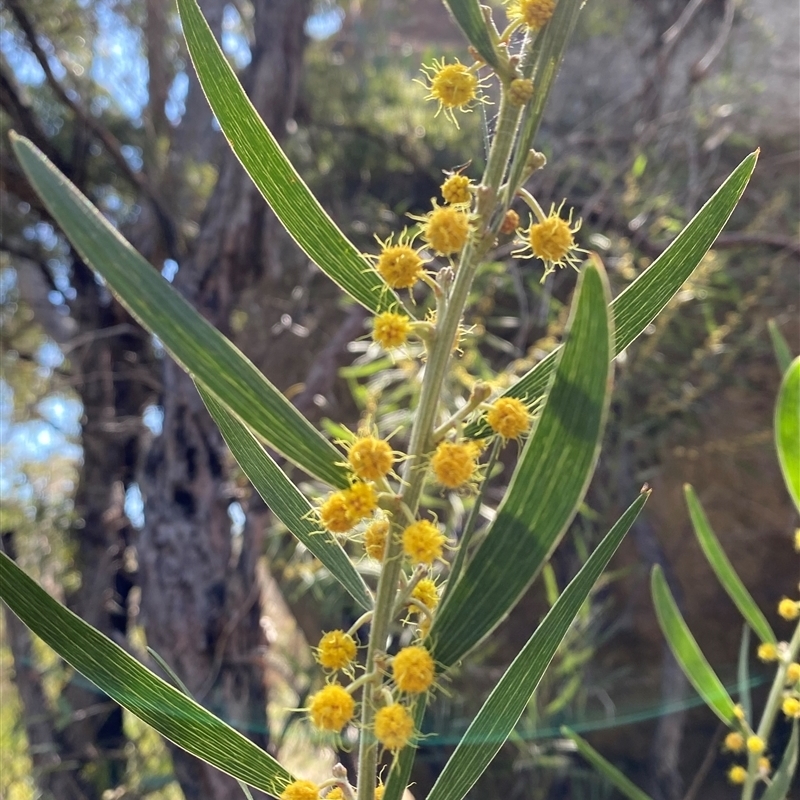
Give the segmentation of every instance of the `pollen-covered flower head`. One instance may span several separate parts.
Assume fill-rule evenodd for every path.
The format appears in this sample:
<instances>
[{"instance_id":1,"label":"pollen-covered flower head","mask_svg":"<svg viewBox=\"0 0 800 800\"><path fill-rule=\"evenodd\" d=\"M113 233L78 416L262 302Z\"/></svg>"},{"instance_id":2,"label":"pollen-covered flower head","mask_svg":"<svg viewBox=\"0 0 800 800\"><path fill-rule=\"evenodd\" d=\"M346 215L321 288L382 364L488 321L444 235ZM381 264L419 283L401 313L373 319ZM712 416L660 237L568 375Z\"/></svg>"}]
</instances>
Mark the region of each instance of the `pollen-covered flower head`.
<instances>
[{"instance_id":1,"label":"pollen-covered flower head","mask_svg":"<svg viewBox=\"0 0 800 800\"><path fill-rule=\"evenodd\" d=\"M333 533L344 533L351 529L357 520L353 518L347 496L347 490L333 492L321 505L318 511L321 524L327 530Z\"/></svg>"},{"instance_id":2,"label":"pollen-covered flower head","mask_svg":"<svg viewBox=\"0 0 800 800\"><path fill-rule=\"evenodd\" d=\"M786 683L789 685L800 683L800 663L796 662L792 662L787 666L786 679Z\"/></svg>"},{"instance_id":3,"label":"pollen-covered flower head","mask_svg":"<svg viewBox=\"0 0 800 800\"><path fill-rule=\"evenodd\" d=\"M545 262L545 274L552 272L556 266L561 267L568 265L577 268L576 252L579 251L573 235L581 228L581 221L573 222L571 209L567 220L559 215L563 204L557 210L553 204L548 216L544 220L532 221L528 229L522 232L525 237L522 249L514 253L515 256L530 258L535 256Z\"/></svg>"},{"instance_id":4,"label":"pollen-covered flower head","mask_svg":"<svg viewBox=\"0 0 800 800\"><path fill-rule=\"evenodd\" d=\"M326 731L339 732L352 720L355 710L355 702L349 693L340 685L335 683L327 685L311 697L308 708L309 714L313 723L318 729Z\"/></svg>"},{"instance_id":5,"label":"pollen-covered flower head","mask_svg":"<svg viewBox=\"0 0 800 800\"><path fill-rule=\"evenodd\" d=\"M355 523L371 515L377 507L378 501L377 492L372 484L358 481L353 483L349 489L343 491L346 506L349 514Z\"/></svg>"},{"instance_id":6,"label":"pollen-covered flower head","mask_svg":"<svg viewBox=\"0 0 800 800\"><path fill-rule=\"evenodd\" d=\"M413 694L418 694L428 690L433 683L435 675L435 665L432 657L425 647L413 645L401 649L394 658L392 664L393 678L398 689L402 692Z\"/></svg>"},{"instance_id":7,"label":"pollen-covered flower head","mask_svg":"<svg viewBox=\"0 0 800 800\"><path fill-rule=\"evenodd\" d=\"M408 316L391 311L387 311L377 315L374 320L372 337L374 341L386 350L395 349L405 344L411 329L411 323Z\"/></svg>"},{"instance_id":8,"label":"pollen-covered flower head","mask_svg":"<svg viewBox=\"0 0 800 800\"><path fill-rule=\"evenodd\" d=\"M728 778L731 783L737 785L744 784L747 778L747 770L743 767L739 765L733 765L728 772Z\"/></svg>"},{"instance_id":9,"label":"pollen-covered flower head","mask_svg":"<svg viewBox=\"0 0 800 800\"><path fill-rule=\"evenodd\" d=\"M487 414L487 423L494 432L506 440L517 439L529 430L531 423L531 416L526 405L521 400L511 397L499 397L492 405Z\"/></svg>"},{"instance_id":10,"label":"pollen-covered flower head","mask_svg":"<svg viewBox=\"0 0 800 800\"><path fill-rule=\"evenodd\" d=\"M286 786L280 796L280 800L318 800L319 787L311 781L302 779L296 780Z\"/></svg>"},{"instance_id":11,"label":"pollen-covered flower head","mask_svg":"<svg viewBox=\"0 0 800 800\"><path fill-rule=\"evenodd\" d=\"M778 614L784 619L788 621L796 620L800 614L800 603L785 597L778 603Z\"/></svg>"},{"instance_id":12,"label":"pollen-covered flower head","mask_svg":"<svg viewBox=\"0 0 800 800\"><path fill-rule=\"evenodd\" d=\"M373 256L377 271L390 287L394 289L410 289L423 276L425 263L417 250L411 244L411 240L406 231L403 231L394 243L391 236L384 241L379 241L382 248L380 253L377 257Z\"/></svg>"},{"instance_id":13,"label":"pollen-covered flower head","mask_svg":"<svg viewBox=\"0 0 800 800\"><path fill-rule=\"evenodd\" d=\"M534 84L530 79L522 78L517 78L512 80L508 87L507 96L510 103L515 106L523 106L533 97L534 91Z\"/></svg>"},{"instance_id":14,"label":"pollen-covered flower head","mask_svg":"<svg viewBox=\"0 0 800 800\"><path fill-rule=\"evenodd\" d=\"M468 177L460 173L456 173L449 176L440 187L441 192L445 203L452 205L465 205L470 203L471 199L471 183Z\"/></svg>"},{"instance_id":15,"label":"pollen-covered flower head","mask_svg":"<svg viewBox=\"0 0 800 800\"><path fill-rule=\"evenodd\" d=\"M477 467L477 458L479 451L475 444L471 442L450 442L444 441L439 443L431 460L431 467L438 483L447 488L454 489L462 487L471 480Z\"/></svg>"},{"instance_id":16,"label":"pollen-covered flower head","mask_svg":"<svg viewBox=\"0 0 800 800\"><path fill-rule=\"evenodd\" d=\"M459 253L463 248L469 237L471 229L471 215L461 207L455 206L439 206L434 199L432 210L427 214L421 216L415 215L408 215L413 219L421 223L421 234L423 239L438 255L447 256Z\"/></svg>"},{"instance_id":17,"label":"pollen-covered flower head","mask_svg":"<svg viewBox=\"0 0 800 800\"><path fill-rule=\"evenodd\" d=\"M800 699L792 696L789 696L783 699L781 707L785 716L792 719L800 719Z\"/></svg>"},{"instance_id":18,"label":"pollen-covered flower head","mask_svg":"<svg viewBox=\"0 0 800 800\"><path fill-rule=\"evenodd\" d=\"M352 663L356 656L357 648L355 640L351 635L341 630L333 630L324 634L320 641L315 655L318 662L324 668L330 670L340 670L345 669Z\"/></svg>"},{"instance_id":19,"label":"pollen-covered flower head","mask_svg":"<svg viewBox=\"0 0 800 800\"><path fill-rule=\"evenodd\" d=\"M423 605L430 611L434 610L437 606L439 602L439 596L437 587L435 581L430 578L422 578L412 590L411 597ZM412 604L411 611L418 610Z\"/></svg>"},{"instance_id":20,"label":"pollen-covered flower head","mask_svg":"<svg viewBox=\"0 0 800 800\"><path fill-rule=\"evenodd\" d=\"M409 711L401 703L393 703L378 710L374 720L374 730L376 738L386 749L396 751L403 748L410 740L414 732L414 723L413 718Z\"/></svg>"},{"instance_id":21,"label":"pollen-covered flower head","mask_svg":"<svg viewBox=\"0 0 800 800\"><path fill-rule=\"evenodd\" d=\"M325 796L326 800L344 800L344 795L341 788L335 785Z\"/></svg>"},{"instance_id":22,"label":"pollen-covered flower head","mask_svg":"<svg viewBox=\"0 0 800 800\"><path fill-rule=\"evenodd\" d=\"M553 14L555 7L555 0L510 0L506 0L508 6L507 13L511 21L518 23L533 31L538 31L549 21Z\"/></svg>"},{"instance_id":23,"label":"pollen-covered flower head","mask_svg":"<svg viewBox=\"0 0 800 800\"><path fill-rule=\"evenodd\" d=\"M434 59L430 65L423 65L422 70L428 82L420 82L429 92L425 99L438 101L437 116L442 110L458 126L454 111L469 111L472 103L485 101L481 92L485 86L476 74L477 65L470 67L463 65L456 59L454 63L448 64L445 60Z\"/></svg>"},{"instance_id":24,"label":"pollen-covered flower head","mask_svg":"<svg viewBox=\"0 0 800 800\"><path fill-rule=\"evenodd\" d=\"M442 558L443 551L442 546L447 539L437 526L427 520L419 520L406 527L402 535L402 544L405 555L415 564L425 564L430 565L436 560Z\"/></svg>"},{"instance_id":25,"label":"pollen-covered flower head","mask_svg":"<svg viewBox=\"0 0 800 800\"><path fill-rule=\"evenodd\" d=\"M517 229L520 221L518 213L514 209L509 209L506 213L500 227L499 232L506 235L514 233Z\"/></svg>"},{"instance_id":26,"label":"pollen-covered flower head","mask_svg":"<svg viewBox=\"0 0 800 800\"><path fill-rule=\"evenodd\" d=\"M389 521L385 519L380 519L371 523L366 529L364 533L364 548L367 555L371 558L378 561L382 561L384 556L390 525Z\"/></svg>"},{"instance_id":27,"label":"pollen-covered flower head","mask_svg":"<svg viewBox=\"0 0 800 800\"><path fill-rule=\"evenodd\" d=\"M766 662L776 661L779 655L776 645L770 642L766 642L759 645L757 649L757 656L761 661Z\"/></svg>"},{"instance_id":28,"label":"pollen-covered flower head","mask_svg":"<svg viewBox=\"0 0 800 800\"><path fill-rule=\"evenodd\" d=\"M348 448L348 462L354 474L363 481L375 481L385 477L391 471L394 461L394 455L391 447L387 441L373 436L364 436L357 438Z\"/></svg>"},{"instance_id":29,"label":"pollen-covered flower head","mask_svg":"<svg viewBox=\"0 0 800 800\"><path fill-rule=\"evenodd\" d=\"M756 735L749 735L746 741L747 750L754 755L760 755L766 749L766 745L763 739Z\"/></svg>"},{"instance_id":30,"label":"pollen-covered flower head","mask_svg":"<svg viewBox=\"0 0 800 800\"><path fill-rule=\"evenodd\" d=\"M736 753L741 752L745 746L745 741L743 735L735 730L726 735L723 745L725 750Z\"/></svg>"}]
</instances>

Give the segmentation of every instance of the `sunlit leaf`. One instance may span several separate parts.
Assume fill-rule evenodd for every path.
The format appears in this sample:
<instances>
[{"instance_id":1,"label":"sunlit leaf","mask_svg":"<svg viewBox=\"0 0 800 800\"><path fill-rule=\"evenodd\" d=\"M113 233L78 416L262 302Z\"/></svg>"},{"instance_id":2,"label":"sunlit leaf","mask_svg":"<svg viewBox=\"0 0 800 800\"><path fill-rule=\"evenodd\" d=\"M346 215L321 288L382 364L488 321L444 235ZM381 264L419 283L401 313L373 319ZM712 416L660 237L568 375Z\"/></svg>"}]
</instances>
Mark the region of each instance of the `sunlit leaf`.
<instances>
[{"instance_id":1,"label":"sunlit leaf","mask_svg":"<svg viewBox=\"0 0 800 800\"><path fill-rule=\"evenodd\" d=\"M444 0L459 25L469 41L486 63L496 68L499 68L499 60L489 32L478 0Z\"/></svg>"},{"instance_id":2,"label":"sunlit leaf","mask_svg":"<svg viewBox=\"0 0 800 800\"><path fill-rule=\"evenodd\" d=\"M735 706L726 689L712 669L688 628L677 606L660 567L656 565L652 572L651 589L656 612L661 629L675 657L688 679L706 703L725 724L731 724L735 717L734 710Z\"/></svg>"},{"instance_id":3,"label":"sunlit leaf","mask_svg":"<svg viewBox=\"0 0 800 800\"><path fill-rule=\"evenodd\" d=\"M347 471L340 465L341 455L256 368L236 347L197 312L103 217L84 195L29 141L11 133L12 147L31 184L84 261L106 280L111 290L141 324L157 336L178 363L266 442L307 472L337 487L348 486Z\"/></svg>"},{"instance_id":4,"label":"sunlit leaf","mask_svg":"<svg viewBox=\"0 0 800 800\"><path fill-rule=\"evenodd\" d=\"M790 365L785 373L779 392L775 415L775 433L778 458L786 485L798 511L800 511L800 355Z\"/></svg>"},{"instance_id":5,"label":"sunlit leaf","mask_svg":"<svg viewBox=\"0 0 800 800\"><path fill-rule=\"evenodd\" d=\"M116 702L180 747L239 780L277 797L293 778L277 761L241 734L147 669L123 649L53 599L4 554L0 552L0 596L19 619L66 661Z\"/></svg>"}]
</instances>

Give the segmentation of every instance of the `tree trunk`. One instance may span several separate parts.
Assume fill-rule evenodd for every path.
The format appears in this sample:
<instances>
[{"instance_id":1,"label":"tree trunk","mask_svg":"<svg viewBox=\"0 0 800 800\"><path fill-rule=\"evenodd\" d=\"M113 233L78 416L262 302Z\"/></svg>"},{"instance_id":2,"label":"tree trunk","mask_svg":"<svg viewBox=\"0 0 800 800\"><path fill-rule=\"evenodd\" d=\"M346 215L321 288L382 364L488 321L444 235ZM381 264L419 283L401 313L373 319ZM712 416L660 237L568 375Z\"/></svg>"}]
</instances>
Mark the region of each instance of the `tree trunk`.
<instances>
[{"instance_id":1,"label":"tree trunk","mask_svg":"<svg viewBox=\"0 0 800 800\"><path fill-rule=\"evenodd\" d=\"M195 698L260 745L268 747L264 653L267 644L260 625L261 605L256 565L261 549L260 526L246 525L240 540L233 539L227 510L234 497L227 481L227 452L190 379L172 360L166 360L163 367L164 428L145 458L142 482L145 500L145 525L138 547L142 595L142 614L148 641L184 681ZM206 208L193 254L181 264L174 285L217 326L225 332L238 295L260 279L268 262L271 229L265 204L230 151L221 157L218 182ZM254 44L244 83L252 101L272 130L280 137L294 104L302 61L308 0L277 0L255 5ZM233 780L176 748L172 748L175 771L187 798L240 799L241 791Z\"/></svg>"}]
</instances>

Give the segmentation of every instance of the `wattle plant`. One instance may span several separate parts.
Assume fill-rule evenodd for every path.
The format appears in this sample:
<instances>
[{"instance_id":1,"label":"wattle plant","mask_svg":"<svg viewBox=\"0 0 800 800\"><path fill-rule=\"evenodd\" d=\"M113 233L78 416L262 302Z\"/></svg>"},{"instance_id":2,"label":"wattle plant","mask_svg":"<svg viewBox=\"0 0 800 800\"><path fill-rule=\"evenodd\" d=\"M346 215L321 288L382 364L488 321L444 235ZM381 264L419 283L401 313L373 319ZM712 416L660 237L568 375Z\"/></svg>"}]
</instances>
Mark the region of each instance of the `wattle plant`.
<instances>
[{"instance_id":1,"label":"wattle plant","mask_svg":"<svg viewBox=\"0 0 800 800\"><path fill-rule=\"evenodd\" d=\"M548 93L583 0L516 0L507 4L508 27L501 33L477 0L446 0L469 41L474 64L436 60L422 69L427 95L451 121L499 97L496 124L482 176L456 170L446 178L428 213L410 219L416 224L379 243L378 253L364 255L345 237L304 184L245 95L194 0L178 0L190 55L211 107L234 152L299 247L353 300L370 311L372 340L392 356L425 360L409 429L390 442L379 434L374 414L341 447L320 435L233 344L211 326L110 226L90 203L28 140L12 135L14 150L32 185L75 248L122 302L189 373L239 465L275 515L351 596L363 613L351 629L324 632L314 653L328 680L306 703L310 722L334 739L353 726L358 736L358 773L349 774L339 765L321 785L291 774L274 759L50 598L5 556L0 557L0 594L14 612L60 655L111 697L175 743L241 781L283 800L330 798L399 800L408 783L425 704L450 671L502 621L542 569L578 511L596 464L612 386L613 360L653 321L699 264L733 211L755 166L757 153L747 157L659 258L612 302L602 262L579 247L580 222L561 206L546 212L523 184L546 160L533 148ZM580 271L564 344L502 393L486 383L475 382L467 397L450 396L469 288L501 237L517 241L519 255L541 263L543 276L566 266ZM643 490L599 544L508 668L471 724L428 795L429 800L462 800L510 735L572 622L648 497ZM477 545L478 500L456 542L424 503L429 492L456 492L481 499L501 447L512 447L517 455L514 477ZM267 445L328 488L317 500L307 498L269 454ZM352 561L353 541L358 558L372 558L380 567L378 581L368 584ZM518 198L529 210L522 217L510 205ZM732 703L719 709L729 720Z\"/></svg>"}]
</instances>

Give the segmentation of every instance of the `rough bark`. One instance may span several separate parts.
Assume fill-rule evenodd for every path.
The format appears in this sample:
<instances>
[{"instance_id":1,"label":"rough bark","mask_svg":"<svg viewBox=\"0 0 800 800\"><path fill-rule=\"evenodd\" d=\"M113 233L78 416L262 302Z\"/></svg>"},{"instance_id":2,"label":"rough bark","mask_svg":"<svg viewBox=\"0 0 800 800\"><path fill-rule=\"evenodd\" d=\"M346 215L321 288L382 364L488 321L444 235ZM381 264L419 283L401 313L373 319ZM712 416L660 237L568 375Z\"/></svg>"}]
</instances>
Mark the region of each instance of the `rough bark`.
<instances>
[{"instance_id":1,"label":"rough bark","mask_svg":"<svg viewBox=\"0 0 800 800\"><path fill-rule=\"evenodd\" d=\"M233 497L227 482L226 450L190 379L169 359L163 366L164 428L145 458L142 482L145 499L145 525L139 543L143 619L149 644L171 665L197 699L261 746L268 746L265 679L262 658L267 643L260 625L260 591L255 564L261 551L260 526L247 525L240 541L232 539L227 509ZM230 151L221 157L218 182L206 208L192 255L183 262L174 283L215 325L225 331L239 293L260 280L269 261L271 225L266 222L266 206ZM280 0L255 6L253 56L243 81L250 97L272 130L280 135L293 108L302 60L304 40L303 27L310 3ZM172 762L186 797L220 800L241 797L241 791L232 779L175 748ZM280 264L271 264L279 275Z\"/></svg>"}]
</instances>

